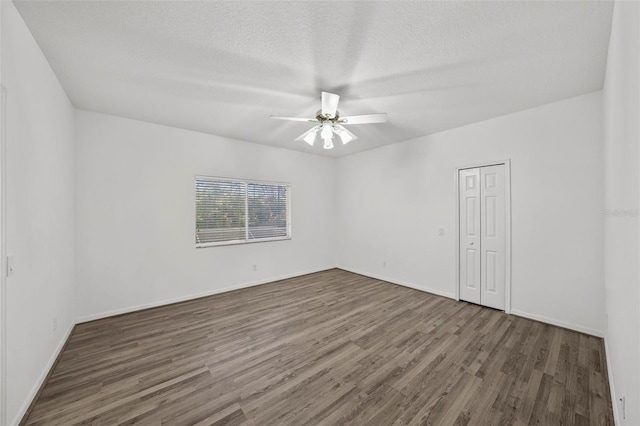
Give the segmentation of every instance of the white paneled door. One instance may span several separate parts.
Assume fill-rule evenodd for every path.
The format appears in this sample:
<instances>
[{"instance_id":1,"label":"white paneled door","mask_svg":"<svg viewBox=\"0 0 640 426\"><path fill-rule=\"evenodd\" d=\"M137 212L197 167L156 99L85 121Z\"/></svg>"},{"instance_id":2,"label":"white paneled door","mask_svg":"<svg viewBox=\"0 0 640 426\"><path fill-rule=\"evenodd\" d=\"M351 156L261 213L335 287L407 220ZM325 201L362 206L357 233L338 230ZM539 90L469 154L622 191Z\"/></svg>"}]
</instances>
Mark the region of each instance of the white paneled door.
<instances>
[{"instance_id":1,"label":"white paneled door","mask_svg":"<svg viewBox=\"0 0 640 426\"><path fill-rule=\"evenodd\" d=\"M459 170L459 210L460 220L459 224L460 234L460 299L475 303L481 304L481 240L480 236L481 228L480 168Z\"/></svg>"},{"instance_id":2,"label":"white paneled door","mask_svg":"<svg viewBox=\"0 0 640 426\"><path fill-rule=\"evenodd\" d=\"M505 166L501 164L490 166L459 170L459 231L460 299L498 309L505 310L505 286L506 214L505 191Z\"/></svg>"}]
</instances>

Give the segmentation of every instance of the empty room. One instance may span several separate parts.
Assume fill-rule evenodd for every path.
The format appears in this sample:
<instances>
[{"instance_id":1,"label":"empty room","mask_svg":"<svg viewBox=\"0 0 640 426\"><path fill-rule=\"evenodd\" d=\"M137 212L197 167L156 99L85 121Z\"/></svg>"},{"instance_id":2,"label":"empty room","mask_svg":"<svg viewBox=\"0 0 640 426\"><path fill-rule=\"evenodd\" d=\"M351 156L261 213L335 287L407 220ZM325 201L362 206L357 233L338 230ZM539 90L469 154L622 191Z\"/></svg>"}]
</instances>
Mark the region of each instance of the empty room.
<instances>
[{"instance_id":1,"label":"empty room","mask_svg":"<svg viewBox=\"0 0 640 426\"><path fill-rule=\"evenodd\" d=\"M62 1L2 0L0 10L0 425L636 425L640 422L640 1Z\"/></svg>"}]
</instances>

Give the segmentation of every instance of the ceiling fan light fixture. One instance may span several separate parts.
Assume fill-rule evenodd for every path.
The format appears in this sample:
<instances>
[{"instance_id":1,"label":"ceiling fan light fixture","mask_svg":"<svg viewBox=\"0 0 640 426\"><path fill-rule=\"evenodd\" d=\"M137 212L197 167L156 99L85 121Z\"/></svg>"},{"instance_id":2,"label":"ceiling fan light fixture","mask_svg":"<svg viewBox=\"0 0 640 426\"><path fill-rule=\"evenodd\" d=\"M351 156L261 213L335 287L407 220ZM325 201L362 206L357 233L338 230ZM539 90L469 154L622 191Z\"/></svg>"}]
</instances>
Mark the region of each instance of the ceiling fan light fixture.
<instances>
[{"instance_id":1,"label":"ceiling fan light fixture","mask_svg":"<svg viewBox=\"0 0 640 426\"><path fill-rule=\"evenodd\" d=\"M313 128L304 136L303 140L308 144L312 147L314 143L316 138L316 134L317 128Z\"/></svg>"},{"instance_id":2,"label":"ceiling fan light fixture","mask_svg":"<svg viewBox=\"0 0 640 426\"><path fill-rule=\"evenodd\" d=\"M320 129L320 126L314 126L314 127L305 132L295 139L297 141L303 141L312 146L314 144L318 130Z\"/></svg>"},{"instance_id":3,"label":"ceiling fan light fixture","mask_svg":"<svg viewBox=\"0 0 640 426\"><path fill-rule=\"evenodd\" d=\"M330 125L323 124L322 127L321 133L321 137L324 139L329 139L333 138L333 133L332 129Z\"/></svg>"},{"instance_id":4,"label":"ceiling fan light fixture","mask_svg":"<svg viewBox=\"0 0 640 426\"><path fill-rule=\"evenodd\" d=\"M334 131L340 138L343 144L346 144L351 141L358 138L356 136L341 125L337 125L333 127Z\"/></svg>"},{"instance_id":5,"label":"ceiling fan light fixture","mask_svg":"<svg viewBox=\"0 0 640 426\"><path fill-rule=\"evenodd\" d=\"M346 144L352 140L352 138L349 134L345 133L341 133L340 136L341 139L343 144Z\"/></svg>"},{"instance_id":6,"label":"ceiling fan light fixture","mask_svg":"<svg viewBox=\"0 0 640 426\"><path fill-rule=\"evenodd\" d=\"M332 149L334 146L332 141L333 135L333 130L331 125L324 124L323 123L321 132L321 136L324 141L324 149Z\"/></svg>"}]
</instances>

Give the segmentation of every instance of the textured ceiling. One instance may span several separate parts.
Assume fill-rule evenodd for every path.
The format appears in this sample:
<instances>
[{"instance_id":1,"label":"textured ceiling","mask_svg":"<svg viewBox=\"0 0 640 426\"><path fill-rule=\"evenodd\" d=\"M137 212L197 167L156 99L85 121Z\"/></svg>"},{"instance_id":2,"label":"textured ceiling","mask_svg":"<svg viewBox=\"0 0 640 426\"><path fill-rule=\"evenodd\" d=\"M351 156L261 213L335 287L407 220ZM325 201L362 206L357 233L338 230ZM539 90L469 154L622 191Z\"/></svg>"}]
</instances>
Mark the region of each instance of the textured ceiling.
<instances>
[{"instance_id":1,"label":"textured ceiling","mask_svg":"<svg viewBox=\"0 0 640 426\"><path fill-rule=\"evenodd\" d=\"M15 1L17 7L76 107L238 139L325 155L340 156L425 135L601 89L603 83L613 4L609 1L533 2L524 1L490 2L214 2L151 1L117 2ZM314 116L320 105L321 89L341 95L339 110L343 116L386 111L389 121L385 124L356 125L349 127L360 139L327 152L319 142L313 147L292 140L309 128L312 124L271 120L268 115Z\"/></svg>"}]
</instances>

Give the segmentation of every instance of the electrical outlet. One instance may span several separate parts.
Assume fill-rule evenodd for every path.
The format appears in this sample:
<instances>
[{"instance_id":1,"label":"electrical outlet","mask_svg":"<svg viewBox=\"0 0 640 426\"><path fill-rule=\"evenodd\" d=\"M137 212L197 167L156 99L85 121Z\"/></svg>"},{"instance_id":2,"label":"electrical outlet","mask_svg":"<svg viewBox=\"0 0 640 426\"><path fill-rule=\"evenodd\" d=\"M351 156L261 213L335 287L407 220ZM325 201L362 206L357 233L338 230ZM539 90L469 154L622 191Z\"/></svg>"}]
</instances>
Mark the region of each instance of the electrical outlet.
<instances>
[{"instance_id":1,"label":"electrical outlet","mask_svg":"<svg viewBox=\"0 0 640 426\"><path fill-rule=\"evenodd\" d=\"M255 263L253 266L253 271L257 271L257 266Z\"/></svg>"},{"instance_id":2,"label":"electrical outlet","mask_svg":"<svg viewBox=\"0 0 640 426\"><path fill-rule=\"evenodd\" d=\"M444 228L439 228L438 235L439 236L443 236L445 235L445 231Z\"/></svg>"},{"instance_id":3,"label":"electrical outlet","mask_svg":"<svg viewBox=\"0 0 640 426\"><path fill-rule=\"evenodd\" d=\"M619 399L620 402L622 414L622 419L626 419L626 398L627 397L623 396Z\"/></svg>"},{"instance_id":4,"label":"electrical outlet","mask_svg":"<svg viewBox=\"0 0 640 426\"><path fill-rule=\"evenodd\" d=\"M387 262L386 260L382 262L382 267L385 268L387 267Z\"/></svg>"},{"instance_id":5,"label":"electrical outlet","mask_svg":"<svg viewBox=\"0 0 640 426\"><path fill-rule=\"evenodd\" d=\"M15 270L14 257L12 256L7 256L6 263L6 273L7 277L9 277L13 275Z\"/></svg>"},{"instance_id":6,"label":"electrical outlet","mask_svg":"<svg viewBox=\"0 0 640 426\"><path fill-rule=\"evenodd\" d=\"M53 317L52 322L53 327L53 331L56 331L57 329L58 324L57 321L57 317Z\"/></svg>"}]
</instances>

